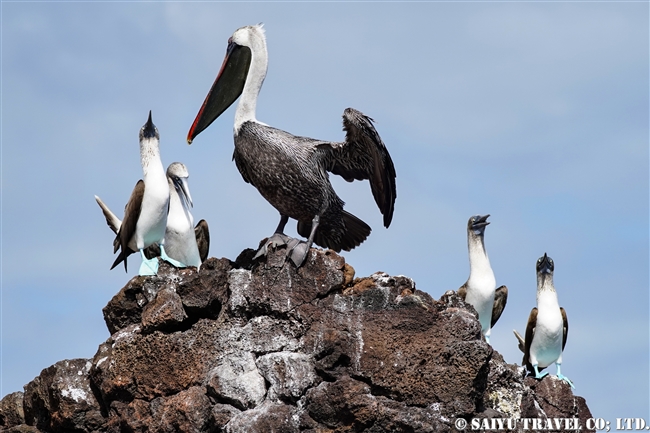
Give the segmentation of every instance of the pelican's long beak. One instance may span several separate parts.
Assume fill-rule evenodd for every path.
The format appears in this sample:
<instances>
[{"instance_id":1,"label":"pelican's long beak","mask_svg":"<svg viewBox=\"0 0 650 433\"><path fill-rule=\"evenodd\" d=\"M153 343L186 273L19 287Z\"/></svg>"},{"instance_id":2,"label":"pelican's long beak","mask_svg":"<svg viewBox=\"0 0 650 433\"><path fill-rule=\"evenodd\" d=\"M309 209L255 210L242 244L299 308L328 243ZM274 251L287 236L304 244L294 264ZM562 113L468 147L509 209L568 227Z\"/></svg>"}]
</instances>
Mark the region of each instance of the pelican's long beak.
<instances>
[{"instance_id":1,"label":"pelican's long beak","mask_svg":"<svg viewBox=\"0 0 650 433\"><path fill-rule=\"evenodd\" d=\"M240 46L229 40L229 42L226 55L218 75L190 129L187 138L188 144L191 144L195 137L205 129L235 101L242 93L251 62L251 51L248 47Z\"/></svg>"}]
</instances>

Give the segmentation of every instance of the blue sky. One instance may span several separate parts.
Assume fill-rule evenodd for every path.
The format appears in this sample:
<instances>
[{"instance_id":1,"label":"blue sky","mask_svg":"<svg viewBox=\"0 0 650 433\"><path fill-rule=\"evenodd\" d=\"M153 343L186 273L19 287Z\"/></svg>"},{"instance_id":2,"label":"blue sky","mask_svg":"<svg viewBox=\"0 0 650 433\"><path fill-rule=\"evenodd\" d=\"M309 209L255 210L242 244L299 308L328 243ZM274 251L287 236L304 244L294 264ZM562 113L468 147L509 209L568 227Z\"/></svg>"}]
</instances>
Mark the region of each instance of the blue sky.
<instances>
[{"instance_id":1,"label":"blue sky","mask_svg":"<svg viewBox=\"0 0 650 433\"><path fill-rule=\"evenodd\" d=\"M530 309L535 305L535 261L546 251L556 262L555 282L561 304L568 311L570 330L562 370L576 384L576 393L585 397L594 415L615 422L615 417L649 417L649 88L649 7L647 2L297 3L103 3L2 2L2 353L0 397L20 389L51 364L63 359L92 356L108 335L101 310L137 270L139 259L132 259L128 275L120 267L111 271L113 238L93 197L96 193L119 215L141 173L137 135L150 109L160 133L163 165L179 160L188 166L195 219L205 218L211 226L211 256L233 258L274 231L279 215L250 185L244 183L231 159L234 109L229 109L189 146L184 141L190 126L221 65L228 37L240 26L264 22L269 52L269 71L258 101L257 119L293 133L321 139L342 140L341 116L345 107L354 107L372 117L396 164L398 196L392 226L385 230L367 184L333 180L348 209L375 229L364 244L344 256L361 277L379 271L412 277L419 288L436 298L466 282L469 270L465 227L471 214L492 214L484 239L498 283L509 286L509 303L492 333L492 344L510 363L522 362L511 329L523 332Z\"/></svg>"}]
</instances>

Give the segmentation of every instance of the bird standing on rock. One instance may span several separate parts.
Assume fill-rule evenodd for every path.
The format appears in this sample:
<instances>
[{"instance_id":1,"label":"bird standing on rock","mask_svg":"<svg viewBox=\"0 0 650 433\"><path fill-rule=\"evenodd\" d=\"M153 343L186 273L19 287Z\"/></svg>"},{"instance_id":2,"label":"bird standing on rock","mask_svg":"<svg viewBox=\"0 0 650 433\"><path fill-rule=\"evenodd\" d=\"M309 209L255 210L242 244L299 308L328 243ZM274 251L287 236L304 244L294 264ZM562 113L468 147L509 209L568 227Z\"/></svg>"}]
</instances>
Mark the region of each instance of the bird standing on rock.
<instances>
[{"instance_id":1,"label":"bird standing on rock","mask_svg":"<svg viewBox=\"0 0 650 433\"><path fill-rule=\"evenodd\" d=\"M256 187L262 196L280 212L280 221L274 233L260 249L256 257L266 254L268 248L287 244L289 258L298 267L304 263L312 243L338 251L349 251L362 243L370 233L370 227L360 219L342 209L345 203L337 195L330 184L328 172L342 176L347 181L368 179L375 200L382 214L385 228L391 224L396 196L395 171L391 157L368 116L352 108L345 109L343 116L343 128L346 132L345 142L332 142L297 136L259 122L255 115L257 98L267 72L268 56L264 31L261 25L243 27L235 31L229 40L225 59L216 79L188 133L189 144L240 96L235 116L234 131L235 148L233 158L244 180ZM308 238L306 242L285 236L284 230L289 218L297 219L297 233Z\"/></svg>"},{"instance_id":2,"label":"bird standing on rock","mask_svg":"<svg viewBox=\"0 0 650 433\"><path fill-rule=\"evenodd\" d=\"M524 354L522 362L530 372L535 374L535 378L540 379L549 373L540 371L555 362L557 371L557 377L575 388L572 382L561 373L562 354L566 344L568 333L568 321L565 309L559 306L557 294L553 281L554 261L545 253L543 257L539 258L536 265L537 281L537 306L531 310L528 320L524 339L516 330L513 331L519 343L519 347Z\"/></svg>"},{"instance_id":3,"label":"bird standing on rock","mask_svg":"<svg viewBox=\"0 0 650 433\"><path fill-rule=\"evenodd\" d=\"M127 256L139 250L142 258L142 263L139 270L139 275L155 275L158 270L158 258L147 259L143 250L153 244L160 244L161 258L177 266L178 262L168 257L164 249L164 240L169 204L169 188L160 157L159 146L159 132L153 123L150 110L147 122L141 129L139 134L141 162L145 179L137 182L126 206L124 218L114 241L114 252L121 251L110 269L115 268L120 262L124 261L125 270L127 270Z\"/></svg>"},{"instance_id":4,"label":"bird standing on rock","mask_svg":"<svg viewBox=\"0 0 650 433\"><path fill-rule=\"evenodd\" d=\"M208 226L206 220L201 220L192 228L193 219L190 209L192 201L187 180L189 175L184 164L175 161L167 168L167 176L170 192L170 202L165 235L166 252L169 256L185 266L192 266L199 267L208 257L210 239ZM122 222L99 197L95 196L96 201L102 210L109 228L117 234L121 226ZM149 259L161 256L159 244L152 244L144 250L145 256Z\"/></svg>"},{"instance_id":5,"label":"bird standing on rock","mask_svg":"<svg viewBox=\"0 0 650 433\"><path fill-rule=\"evenodd\" d=\"M468 246L470 266L470 274L466 283L458 289L458 295L466 302L472 305L477 310L483 334L488 344L490 341L491 329L499 319L505 307L507 300L508 290L505 284L496 289L496 280L490 264L484 242L485 227L490 224L487 220L490 214L483 216L478 215L470 217L467 224Z\"/></svg>"}]
</instances>

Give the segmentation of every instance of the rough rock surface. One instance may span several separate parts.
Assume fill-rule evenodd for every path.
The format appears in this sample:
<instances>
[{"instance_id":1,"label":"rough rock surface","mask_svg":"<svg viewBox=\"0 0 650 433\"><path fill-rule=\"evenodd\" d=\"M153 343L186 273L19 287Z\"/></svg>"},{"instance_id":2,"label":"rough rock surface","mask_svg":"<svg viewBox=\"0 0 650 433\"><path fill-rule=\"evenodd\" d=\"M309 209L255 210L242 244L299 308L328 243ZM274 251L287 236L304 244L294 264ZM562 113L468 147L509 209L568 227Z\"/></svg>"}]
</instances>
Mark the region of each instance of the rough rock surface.
<instances>
[{"instance_id":1,"label":"rough rock surface","mask_svg":"<svg viewBox=\"0 0 650 433\"><path fill-rule=\"evenodd\" d=\"M574 396L569 386L549 375L540 381L524 377L524 368L504 363L503 357L482 339L475 310L450 291L437 300L418 290L411 279L378 272L369 277L353 280L354 270L335 252L312 249L304 266L299 269L284 260L287 250L281 249L253 262L248 249L235 261L210 258L197 273L196 268L178 269L162 262L158 277L135 277L104 307L104 318L112 336L100 346L93 359L64 360L46 369L25 387L25 393L8 394L0 403L0 430L10 432L366 432L453 432L456 419L488 421L497 418L580 418L582 427L591 416L583 398Z\"/></svg>"}]
</instances>

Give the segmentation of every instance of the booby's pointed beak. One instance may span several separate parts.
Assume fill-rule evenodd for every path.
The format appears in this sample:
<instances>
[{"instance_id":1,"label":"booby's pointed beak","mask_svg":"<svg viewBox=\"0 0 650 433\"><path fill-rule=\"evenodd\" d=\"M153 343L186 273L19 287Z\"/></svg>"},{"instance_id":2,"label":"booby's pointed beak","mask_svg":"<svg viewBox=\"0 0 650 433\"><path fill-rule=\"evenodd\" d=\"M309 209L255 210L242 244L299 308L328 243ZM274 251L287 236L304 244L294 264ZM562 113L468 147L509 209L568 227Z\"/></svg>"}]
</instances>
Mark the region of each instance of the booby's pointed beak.
<instances>
[{"instance_id":1,"label":"booby's pointed beak","mask_svg":"<svg viewBox=\"0 0 650 433\"><path fill-rule=\"evenodd\" d=\"M173 181L176 189L181 200L186 208L189 209L193 206L193 202L191 197L188 183L187 178L183 177L174 177Z\"/></svg>"},{"instance_id":2,"label":"booby's pointed beak","mask_svg":"<svg viewBox=\"0 0 650 433\"><path fill-rule=\"evenodd\" d=\"M486 220L490 215L488 214L483 216L479 215L471 217L468 223L468 228L473 231L476 235L483 233L485 227L491 223Z\"/></svg>"},{"instance_id":3,"label":"booby's pointed beak","mask_svg":"<svg viewBox=\"0 0 650 433\"><path fill-rule=\"evenodd\" d=\"M147 122L145 124L141 129L140 134L140 140L144 139L159 138L158 133L156 126L152 123L152 114L150 109Z\"/></svg>"},{"instance_id":4,"label":"booby's pointed beak","mask_svg":"<svg viewBox=\"0 0 650 433\"><path fill-rule=\"evenodd\" d=\"M188 144L191 144L195 137L205 129L235 101L242 93L251 62L251 50L247 47L241 46L235 43L230 39L228 45L226 56L217 77L191 127L187 137Z\"/></svg>"},{"instance_id":5,"label":"booby's pointed beak","mask_svg":"<svg viewBox=\"0 0 650 433\"><path fill-rule=\"evenodd\" d=\"M490 222L487 222L487 218L491 215L488 214L487 215L481 216L477 216L477 220L475 222L475 226L482 227L486 226L490 224Z\"/></svg>"}]
</instances>

